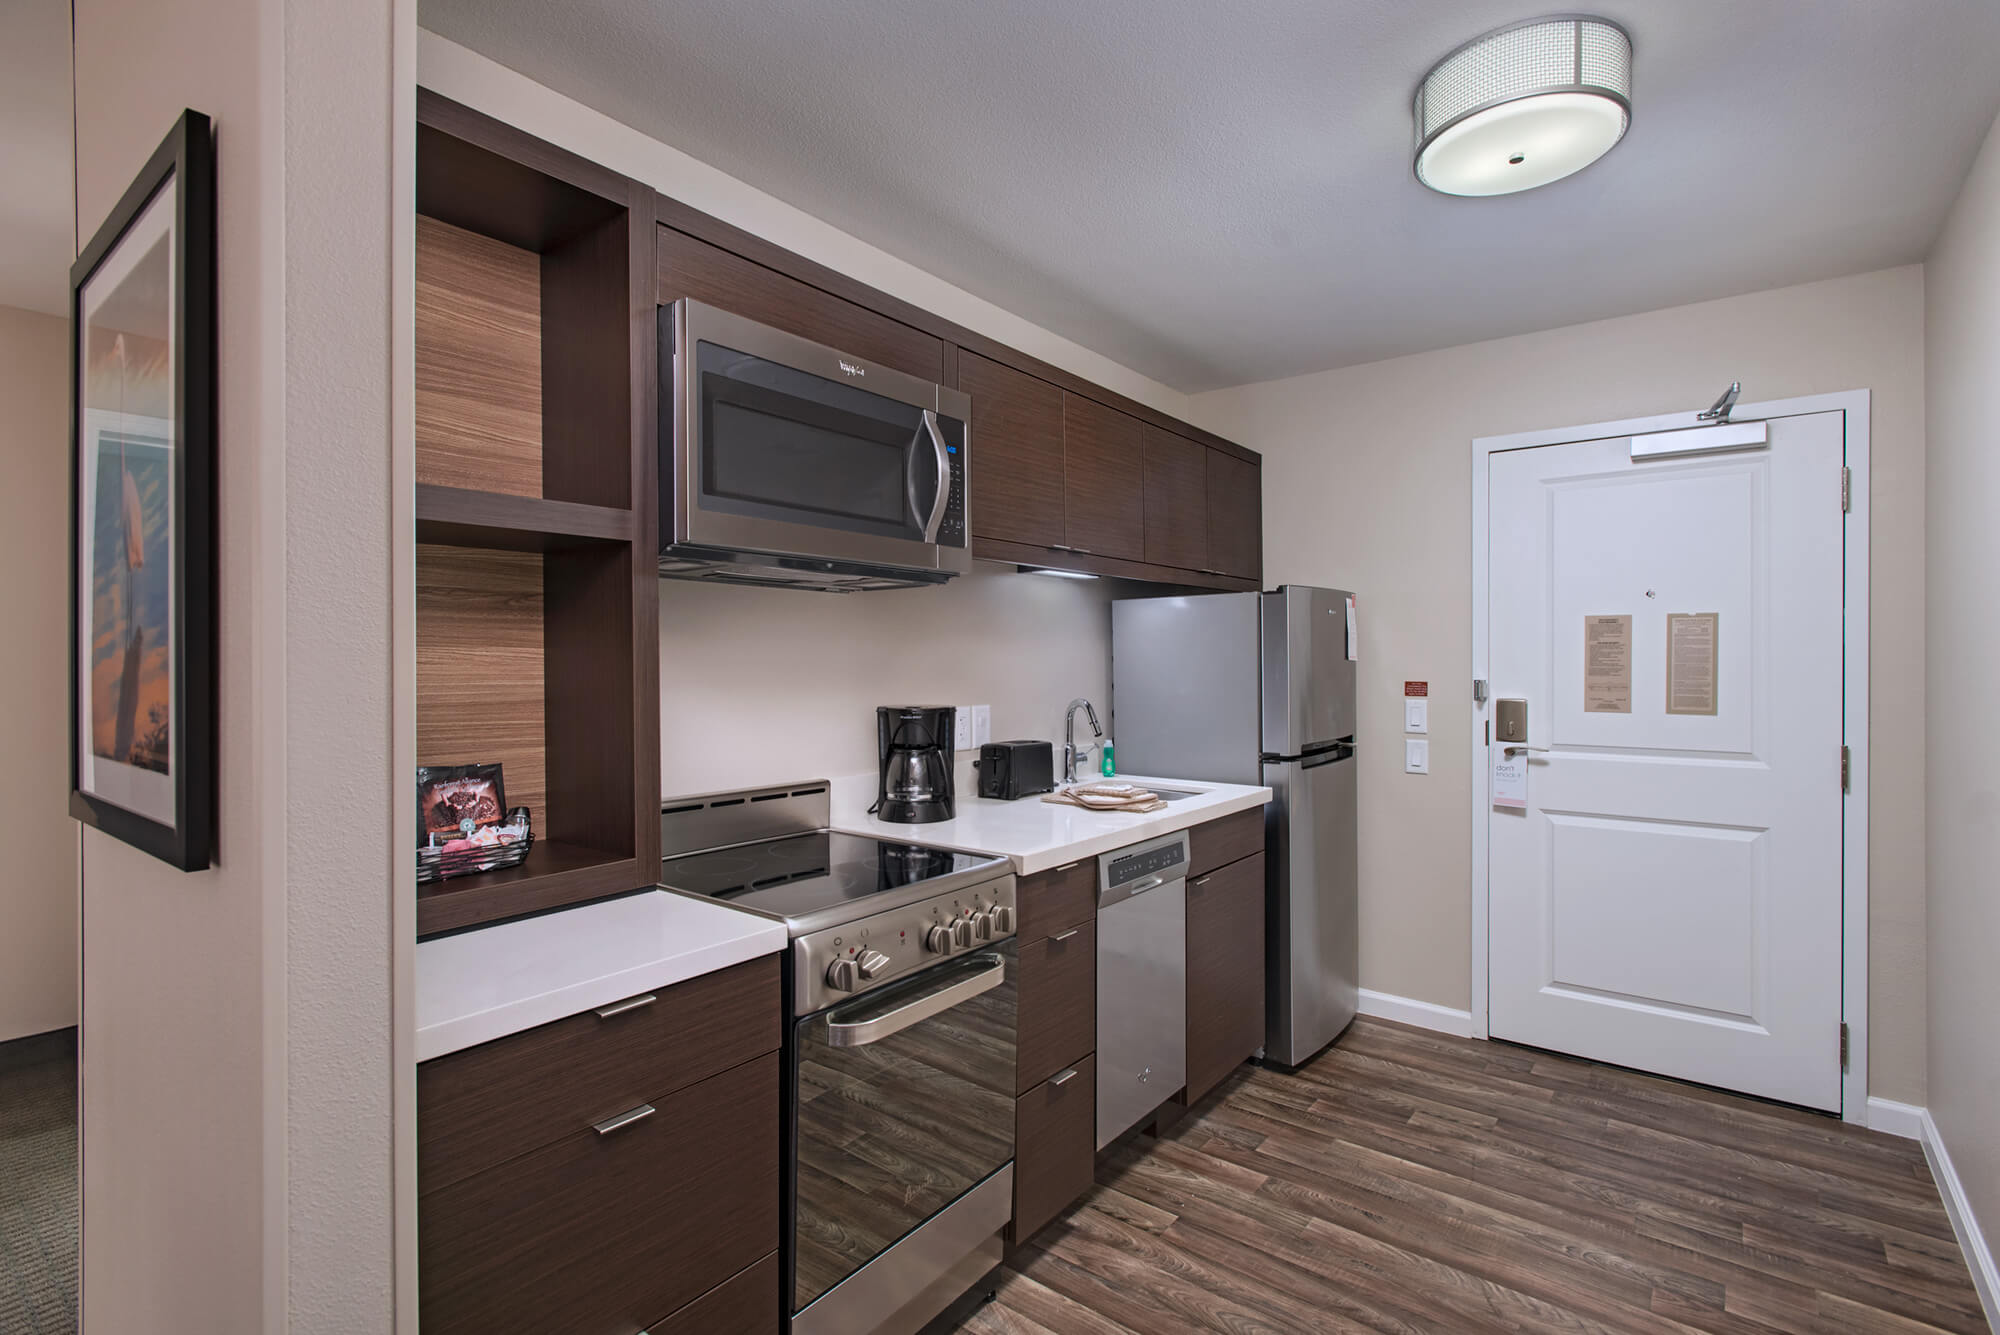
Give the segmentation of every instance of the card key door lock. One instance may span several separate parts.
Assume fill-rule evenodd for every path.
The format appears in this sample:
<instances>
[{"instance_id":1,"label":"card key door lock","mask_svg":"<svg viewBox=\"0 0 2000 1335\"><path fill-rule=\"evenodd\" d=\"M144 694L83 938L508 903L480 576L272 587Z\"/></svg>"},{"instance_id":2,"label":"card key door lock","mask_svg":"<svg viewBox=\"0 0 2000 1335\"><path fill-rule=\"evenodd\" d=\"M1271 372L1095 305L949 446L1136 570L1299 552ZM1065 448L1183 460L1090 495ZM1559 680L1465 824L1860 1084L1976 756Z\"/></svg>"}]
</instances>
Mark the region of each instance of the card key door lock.
<instances>
[{"instance_id":1,"label":"card key door lock","mask_svg":"<svg viewBox=\"0 0 2000 1335\"><path fill-rule=\"evenodd\" d=\"M1505 746L1505 756L1510 757L1530 752L1542 752L1547 749L1528 745L1528 701L1523 698L1500 698L1495 700L1495 741Z\"/></svg>"}]
</instances>

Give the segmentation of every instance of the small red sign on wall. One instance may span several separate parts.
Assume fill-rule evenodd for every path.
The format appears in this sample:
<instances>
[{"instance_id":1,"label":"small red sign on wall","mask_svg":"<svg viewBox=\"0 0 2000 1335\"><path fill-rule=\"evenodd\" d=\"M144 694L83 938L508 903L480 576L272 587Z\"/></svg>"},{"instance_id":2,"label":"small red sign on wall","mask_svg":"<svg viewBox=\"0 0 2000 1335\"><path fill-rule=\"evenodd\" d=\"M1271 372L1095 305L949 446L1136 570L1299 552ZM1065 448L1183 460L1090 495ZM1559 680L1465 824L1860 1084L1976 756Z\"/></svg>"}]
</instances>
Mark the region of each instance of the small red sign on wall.
<instances>
[{"instance_id":1,"label":"small red sign on wall","mask_svg":"<svg viewBox=\"0 0 2000 1335\"><path fill-rule=\"evenodd\" d=\"M1424 681L1406 681L1404 685L1405 697L1428 697L1428 683Z\"/></svg>"}]
</instances>

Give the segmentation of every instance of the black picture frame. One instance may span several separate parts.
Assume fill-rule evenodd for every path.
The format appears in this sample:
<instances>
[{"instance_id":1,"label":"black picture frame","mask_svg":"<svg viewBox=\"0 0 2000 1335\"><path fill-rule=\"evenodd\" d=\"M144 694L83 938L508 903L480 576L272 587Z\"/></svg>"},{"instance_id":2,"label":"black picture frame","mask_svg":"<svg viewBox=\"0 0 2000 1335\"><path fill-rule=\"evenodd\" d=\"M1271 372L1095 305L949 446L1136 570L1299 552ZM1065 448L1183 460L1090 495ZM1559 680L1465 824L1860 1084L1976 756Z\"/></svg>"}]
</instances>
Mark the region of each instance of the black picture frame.
<instances>
[{"instance_id":1,"label":"black picture frame","mask_svg":"<svg viewBox=\"0 0 2000 1335\"><path fill-rule=\"evenodd\" d=\"M217 425L216 194L214 136L209 116L186 109L77 259L70 270L70 810L73 817L182 870L203 870L214 862L217 806L216 481ZM147 479L166 490L157 507L165 517L165 546L151 549L166 572L164 676L151 666L147 682L165 681L166 702L148 715L155 728L140 747L130 746L147 641L143 619L156 613L159 589L149 579L144 613L133 572L145 563L146 506L119 445L122 492L115 502L125 537L123 606L132 631L120 685L127 697L117 734L129 747L122 764L86 732L97 692L84 685L100 671L95 641L84 649L85 625L97 634L99 578L111 567L97 556L96 518L104 513L104 478L85 491L112 436L92 422L90 340L111 331L110 316L98 330L86 323L85 295L98 275L135 274L155 261L124 252L145 245L134 225L162 228L167 205L152 206L171 191L171 284L162 303L167 370L148 385L170 406L157 420L173 429L163 442L130 435L123 388L127 353L118 334L119 438L153 450ZM171 813L167 820L105 792L102 775L141 774L142 791ZM83 597L85 533L92 534L91 607L87 618ZM122 276L100 309L126 294ZM131 284L142 290L150 268Z\"/></svg>"}]
</instances>

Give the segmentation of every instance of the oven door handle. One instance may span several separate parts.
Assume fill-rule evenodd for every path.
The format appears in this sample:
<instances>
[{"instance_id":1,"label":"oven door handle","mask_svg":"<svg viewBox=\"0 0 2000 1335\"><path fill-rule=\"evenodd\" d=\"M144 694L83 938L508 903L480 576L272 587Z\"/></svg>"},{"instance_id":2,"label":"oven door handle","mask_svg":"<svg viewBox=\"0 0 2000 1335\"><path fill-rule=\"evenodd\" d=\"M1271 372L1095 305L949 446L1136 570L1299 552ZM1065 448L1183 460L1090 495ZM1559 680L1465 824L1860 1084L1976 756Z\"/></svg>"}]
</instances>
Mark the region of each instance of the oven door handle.
<instances>
[{"instance_id":1,"label":"oven door handle","mask_svg":"<svg viewBox=\"0 0 2000 1335\"><path fill-rule=\"evenodd\" d=\"M990 966L978 973L924 993L890 1011L863 1021L844 1023L837 1019L838 1012L829 1014L827 1022L829 1046L848 1048L865 1046L898 1033L974 997L1000 986L1006 976L1005 958L995 957Z\"/></svg>"}]
</instances>

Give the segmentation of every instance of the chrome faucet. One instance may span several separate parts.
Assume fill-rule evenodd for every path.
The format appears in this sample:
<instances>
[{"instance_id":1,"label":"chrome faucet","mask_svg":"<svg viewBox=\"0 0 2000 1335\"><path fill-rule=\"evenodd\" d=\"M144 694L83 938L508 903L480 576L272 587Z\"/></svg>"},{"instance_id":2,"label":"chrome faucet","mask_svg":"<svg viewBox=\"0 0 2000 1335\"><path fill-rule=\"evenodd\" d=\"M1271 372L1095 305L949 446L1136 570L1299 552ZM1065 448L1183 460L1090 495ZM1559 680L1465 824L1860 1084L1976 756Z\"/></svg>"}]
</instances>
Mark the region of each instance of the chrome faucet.
<instances>
[{"instance_id":1,"label":"chrome faucet","mask_svg":"<svg viewBox=\"0 0 2000 1335\"><path fill-rule=\"evenodd\" d=\"M1078 753L1075 743L1074 720L1079 707L1085 711L1088 723L1095 737L1102 740L1104 734L1092 705L1086 698L1078 697L1068 704L1065 719L1064 769L1064 783L1074 783L1078 781L1077 769Z\"/></svg>"}]
</instances>

